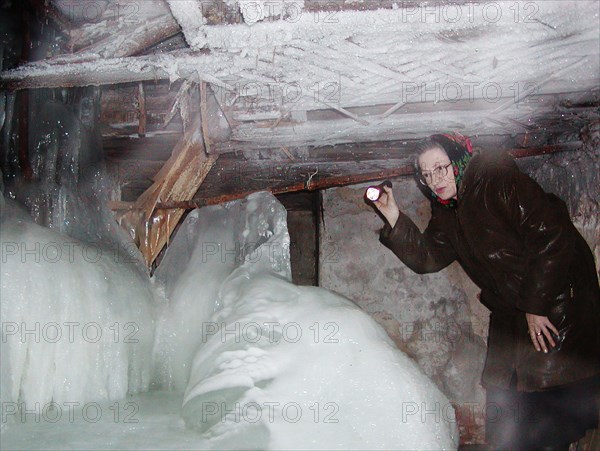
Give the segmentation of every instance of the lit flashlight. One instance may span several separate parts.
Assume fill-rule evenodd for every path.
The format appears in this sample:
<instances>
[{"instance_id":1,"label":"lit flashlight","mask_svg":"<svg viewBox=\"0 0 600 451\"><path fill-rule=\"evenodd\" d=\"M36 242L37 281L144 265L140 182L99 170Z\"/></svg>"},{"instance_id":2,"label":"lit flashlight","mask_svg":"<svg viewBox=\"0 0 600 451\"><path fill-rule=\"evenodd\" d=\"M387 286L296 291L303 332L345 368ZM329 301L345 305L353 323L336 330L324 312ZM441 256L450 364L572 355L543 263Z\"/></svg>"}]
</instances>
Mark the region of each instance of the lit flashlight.
<instances>
[{"instance_id":1,"label":"lit flashlight","mask_svg":"<svg viewBox=\"0 0 600 451\"><path fill-rule=\"evenodd\" d=\"M365 194L366 198L372 202L378 201L380 197L384 190L384 185L392 189L392 181L386 180L379 185L368 187Z\"/></svg>"}]
</instances>

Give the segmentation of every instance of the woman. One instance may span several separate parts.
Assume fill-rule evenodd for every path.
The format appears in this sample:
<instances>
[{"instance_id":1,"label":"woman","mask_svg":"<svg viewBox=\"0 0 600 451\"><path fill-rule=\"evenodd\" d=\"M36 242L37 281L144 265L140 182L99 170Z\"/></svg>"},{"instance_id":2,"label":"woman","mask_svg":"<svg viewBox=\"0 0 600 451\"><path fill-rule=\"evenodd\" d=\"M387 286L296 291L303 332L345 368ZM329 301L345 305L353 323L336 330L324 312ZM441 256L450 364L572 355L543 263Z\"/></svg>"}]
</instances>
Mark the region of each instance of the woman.
<instances>
[{"instance_id":1,"label":"woman","mask_svg":"<svg viewBox=\"0 0 600 451\"><path fill-rule=\"evenodd\" d=\"M387 187L379 200L374 203L387 221L380 238L408 267L419 274L437 272L457 260L472 280L481 288L480 301L491 310L487 356L481 382L487 390L486 439L499 449L566 449L585 434L585 430L598 426L598 388L600 384L600 293L593 255L585 241L572 224L565 203L555 196L544 192L536 182L519 170L513 160L505 153L491 152L474 155L468 138L457 135L434 135L419 148L416 172L421 190L431 199L432 217L423 234L406 215L399 211L391 189Z\"/></svg>"}]
</instances>

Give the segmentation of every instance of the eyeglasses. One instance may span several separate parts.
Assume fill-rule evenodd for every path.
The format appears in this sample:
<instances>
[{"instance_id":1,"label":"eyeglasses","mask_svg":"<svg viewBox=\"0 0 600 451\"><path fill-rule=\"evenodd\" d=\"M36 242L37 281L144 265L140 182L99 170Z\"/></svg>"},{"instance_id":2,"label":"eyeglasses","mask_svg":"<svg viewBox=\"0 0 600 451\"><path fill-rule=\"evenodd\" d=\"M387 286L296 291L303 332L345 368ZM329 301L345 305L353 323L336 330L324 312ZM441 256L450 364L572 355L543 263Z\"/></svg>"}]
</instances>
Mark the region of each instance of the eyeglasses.
<instances>
[{"instance_id":1,"label":"eyeglasses","mask_svg":"<svg viewBox=\"0 0 600 451\"><path fill-rule=\"evenodd\" d=\"M448 169L452 164L451 162L446 165L438 167L431 171L420 171L420 175L419 179L421 183L427 185L433 183L434 180L438 180L444 177L448 174Z\"/></svg>"}]
</instances>

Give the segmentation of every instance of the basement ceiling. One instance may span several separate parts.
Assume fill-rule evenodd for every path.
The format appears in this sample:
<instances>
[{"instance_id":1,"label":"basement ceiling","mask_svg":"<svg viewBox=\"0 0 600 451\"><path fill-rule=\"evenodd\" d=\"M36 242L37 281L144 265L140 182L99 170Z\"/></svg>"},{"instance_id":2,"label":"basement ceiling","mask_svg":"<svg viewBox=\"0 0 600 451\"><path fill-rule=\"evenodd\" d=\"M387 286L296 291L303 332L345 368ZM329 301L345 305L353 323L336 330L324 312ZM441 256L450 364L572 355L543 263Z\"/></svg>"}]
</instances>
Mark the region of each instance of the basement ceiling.
<instances>
[{"instance_id":1,"label":"basement ceiling","mask_svg":"<svg viewBox=\"0 0 600 451\"><path fill-rule=\"evenodd\" d=\"M118 168L123 201L134 201L147 189L197 114L200 118L204 150L217 158L194 197L170 206L221 202L262 189L280 192L327 187L410 173L414 141L439 131L457 131L474 137L475 144L513 149L526 146L528 155L575 148L580 128L598 118L600 63L599 3L595 1L491 2L410 1L254 1L238 0L98 1L30 0L59 32L60 54L0 73L0 88L8 90L101 85L103 143L108 162Z\"/></svg>"}]
</instances>

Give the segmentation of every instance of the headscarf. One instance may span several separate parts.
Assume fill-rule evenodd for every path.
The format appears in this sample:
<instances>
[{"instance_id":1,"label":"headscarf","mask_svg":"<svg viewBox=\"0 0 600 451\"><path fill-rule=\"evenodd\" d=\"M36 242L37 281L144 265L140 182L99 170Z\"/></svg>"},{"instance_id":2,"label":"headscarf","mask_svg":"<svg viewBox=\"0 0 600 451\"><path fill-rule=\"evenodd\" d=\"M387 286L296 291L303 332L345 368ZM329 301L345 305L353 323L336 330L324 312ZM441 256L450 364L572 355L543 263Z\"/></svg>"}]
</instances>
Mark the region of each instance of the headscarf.
<instances>
[{"instance_id":1,"label":"headscarf","mask_svg":"<svg viewBox=\"0 0 600 451\"><path fill-rule=\"evenodd\" d=\"M449 157L453 169L456 185L458 191L466 168L473 155L473 150L471 142L469 138L457 132L450 134L437 134L430 136L431 140L442 147ZM424 192L433 200L448 208L456 208L458 202L454 199L444 200L438 197L436 193L427 186L420 185L424 187ZM420 171L419 166L416 170Z\"/></svg>"}]
</instances>

